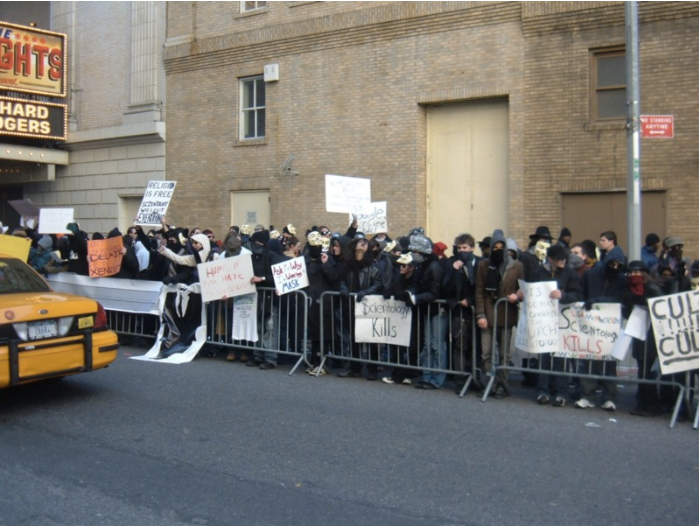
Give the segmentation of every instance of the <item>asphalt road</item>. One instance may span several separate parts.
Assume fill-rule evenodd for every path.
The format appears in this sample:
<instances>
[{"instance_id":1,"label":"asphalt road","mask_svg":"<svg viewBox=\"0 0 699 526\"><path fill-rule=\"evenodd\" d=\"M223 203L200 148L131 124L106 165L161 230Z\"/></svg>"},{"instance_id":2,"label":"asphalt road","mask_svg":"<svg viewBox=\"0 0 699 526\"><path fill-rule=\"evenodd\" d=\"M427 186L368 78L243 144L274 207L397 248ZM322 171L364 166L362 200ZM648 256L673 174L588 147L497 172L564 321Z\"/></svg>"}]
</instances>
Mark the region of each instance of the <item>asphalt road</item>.
<instances>
[{"instance_id":1,"label":"asphalt road","mask_svg":"<svg viewBox=\"0 0 699 526\"><path fill-rule=\"evenodd\" d=\"M428 391L360 379L310 378L301 371L288 377L288 366L267 372L215 358L202 358L181 366L129 360L128 355L144 354L143 348L123 347L118 360L107 370L0 392L0 525L168 525L489 525L692 524L699 513L699 433L686 421L669 430L669 417L645 419L628 415L633 387L627 386L617 413L535 405L532 391L518 389L510 399L481 401L471 393L461 400L450 390Z\"/></svg>"}]
</instances>

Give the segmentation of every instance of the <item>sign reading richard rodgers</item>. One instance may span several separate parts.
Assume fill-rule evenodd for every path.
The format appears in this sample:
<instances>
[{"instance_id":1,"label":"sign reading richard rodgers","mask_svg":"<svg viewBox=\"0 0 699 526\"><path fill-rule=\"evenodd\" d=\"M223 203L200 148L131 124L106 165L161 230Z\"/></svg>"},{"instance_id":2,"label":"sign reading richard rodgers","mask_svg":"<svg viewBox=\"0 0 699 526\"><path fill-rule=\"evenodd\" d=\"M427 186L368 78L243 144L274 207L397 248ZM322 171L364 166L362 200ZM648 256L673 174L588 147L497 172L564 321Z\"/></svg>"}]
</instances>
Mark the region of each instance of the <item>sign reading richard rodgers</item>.
<instances>
[{"instance_id":1,"label":"sign reading richard rodgers","mask_svg":"<svg viewBox=\"0 0 699 526\"><path fill-rule=\"evenodd\" d=\"M656 342L659 362L662 374L670 374L699 368L699 291L691 291L682 293L664 296L648 300L650 317Z\"/></svg>"},{"instance_id":2,"label":"sign reading richard rodgers","mask_svg":"<svg viewBox=\"0 0 699 526\"><path fill-rule=\"evenodd\" d=\"M384 298L378 295L371 295L363 298L361 302L355 305L355 341L369 343L385 343L408 347L410 343L412 309L406 305L404 301L398 301Z\"/></svg>"}]
</instances>

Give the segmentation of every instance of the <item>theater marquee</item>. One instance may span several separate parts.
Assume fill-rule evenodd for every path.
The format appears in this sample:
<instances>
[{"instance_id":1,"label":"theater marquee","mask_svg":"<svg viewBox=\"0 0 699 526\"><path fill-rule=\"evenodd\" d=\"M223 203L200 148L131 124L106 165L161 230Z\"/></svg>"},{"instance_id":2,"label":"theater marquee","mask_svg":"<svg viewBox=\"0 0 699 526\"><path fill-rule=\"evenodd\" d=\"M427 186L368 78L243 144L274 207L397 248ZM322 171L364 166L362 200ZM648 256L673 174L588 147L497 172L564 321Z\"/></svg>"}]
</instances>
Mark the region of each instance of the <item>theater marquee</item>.
<instances>
[{"instance_id":1,"label":"theater marquee","mask_svg":"<svg viewBox=\"0 0 699 526\"><path fill-rule=\"evenodd\" d=\"M67 58L66 43L66 35L33 28L0 22L0 90L7 90L53 97L66 97Z\"/></svg>"},{"instance_id":2,"label":"theater marquee","mask_svg":"<svg viewBox=\"0 0 699 526\"><path fill-rule=\"evenodd\" d=\"M63 104L33 101L4 97L0 97L0 135L7 135L41 139L67 140L67 106Z\"/></svg>"}]
</instances>

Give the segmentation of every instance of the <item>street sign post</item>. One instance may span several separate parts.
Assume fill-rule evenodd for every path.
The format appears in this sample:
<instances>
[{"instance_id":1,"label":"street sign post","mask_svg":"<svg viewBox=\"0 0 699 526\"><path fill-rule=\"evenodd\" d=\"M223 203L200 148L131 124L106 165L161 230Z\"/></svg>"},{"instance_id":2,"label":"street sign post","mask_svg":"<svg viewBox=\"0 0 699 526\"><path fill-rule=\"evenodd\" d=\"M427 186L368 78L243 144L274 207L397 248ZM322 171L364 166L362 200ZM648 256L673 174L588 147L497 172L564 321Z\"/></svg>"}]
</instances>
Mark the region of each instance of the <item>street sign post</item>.
<instances>
[{"instance_id":1,"label":"street sign post","mask_svg":"<svg viewBox=\"0 0 699 526\"><path fill-rule=\"evenodd\" d=\"M670 139L674 137L674 119L673 115L640 115L642 138L665 138Z\"/></svg>"}]
</instances>

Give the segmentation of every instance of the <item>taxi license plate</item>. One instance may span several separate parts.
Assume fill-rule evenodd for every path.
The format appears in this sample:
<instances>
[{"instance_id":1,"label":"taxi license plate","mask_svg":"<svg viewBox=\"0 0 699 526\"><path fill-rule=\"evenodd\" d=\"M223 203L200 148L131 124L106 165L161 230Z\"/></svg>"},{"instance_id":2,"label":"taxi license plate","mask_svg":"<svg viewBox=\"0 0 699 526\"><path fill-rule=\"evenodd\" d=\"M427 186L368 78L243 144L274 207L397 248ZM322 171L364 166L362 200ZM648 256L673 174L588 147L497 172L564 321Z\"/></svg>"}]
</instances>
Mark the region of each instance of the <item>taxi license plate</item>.
<instances>
[{"instance_id":1,"label":"taxi license plate","mask_svg":"<svg viewBox=\"0 0 699 526\"><path fill-rule=\"evenodd\" d=\"M27 327L28 329L28 336L29 340L35 340L54 337L58 336L58 330L56 320L46 320L44 321L28 323Z\"/></svg>"}]
</instances>

